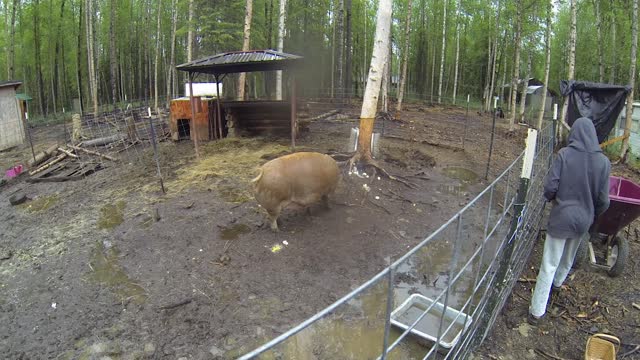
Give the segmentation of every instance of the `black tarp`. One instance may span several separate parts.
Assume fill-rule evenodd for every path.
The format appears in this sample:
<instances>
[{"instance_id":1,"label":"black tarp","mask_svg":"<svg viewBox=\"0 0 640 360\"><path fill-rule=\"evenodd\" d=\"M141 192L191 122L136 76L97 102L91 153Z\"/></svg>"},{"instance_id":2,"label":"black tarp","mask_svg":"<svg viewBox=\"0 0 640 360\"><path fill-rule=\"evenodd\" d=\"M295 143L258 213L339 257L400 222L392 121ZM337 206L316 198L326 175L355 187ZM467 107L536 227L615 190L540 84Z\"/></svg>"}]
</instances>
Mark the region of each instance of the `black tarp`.
<instances>
[{"instance_id":1,"label":"black tarp","mask_svg":"<svg viewBox=\"0 0 640 360\"><path fill-rule=\"evenodd\" d=\"M567 122L570 127L579 117L586 117L591 119L595 126L599 143L603 142L612 130L621 111L625 104L626 98L631 88L630 86L625 86L605 84L570 80L572 81L562 80L560 86L561 94L567 97L568 101Z\"/></svg>"}]
</instances>

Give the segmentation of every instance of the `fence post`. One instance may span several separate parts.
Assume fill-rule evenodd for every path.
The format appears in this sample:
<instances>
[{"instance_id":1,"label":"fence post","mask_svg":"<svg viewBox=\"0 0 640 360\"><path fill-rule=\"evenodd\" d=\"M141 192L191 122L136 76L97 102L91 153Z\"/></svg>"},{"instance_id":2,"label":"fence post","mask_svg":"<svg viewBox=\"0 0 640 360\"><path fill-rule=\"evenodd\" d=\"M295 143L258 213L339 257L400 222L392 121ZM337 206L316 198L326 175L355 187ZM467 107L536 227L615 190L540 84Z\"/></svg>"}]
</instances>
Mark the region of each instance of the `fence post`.
<instances>
[{"instance_id":1,"label":"fence post","mask_svg":"<svg viewBox=\"0 0 640 360\"><path fill-rule=\"evenodd\" d=\"M498 99L494 98L494 102L493 111L491 136L489 152L487 163L485 176L485 180L488 180L488 176L489 172L492 153L493 148L495 131L496 121L496 112L497 100Z\"/></svg>"},{"instance_id":2,"label":"fence post","mask_svg":"<svg viewBox=\"0 0 640 360\"><path fill-rule=\"evenodd\" d=\"M501 259L499 263L495 278L496 282L494 291L497 296L492 296L488 304L489 311L494 314L500 309L494 309L500 302L500 295L507 286L506 282L508 273L511 269L511 259L517 235L521 222L530 180L533 168L533 162L535 157L537 140L537 130L530 128L528 132L523 160L522 172L521 173L519 187L514 204L514 214L511 221L510 229L506 238L506 242ZM483 340L490 328L487 323L485 326ZM493 317L489 314L489 318Z\"/></svg>"},{"instance_id":3,"label":"fence post","mask_svg":"<svg viewBox=\"0 0 640 360\"><path fill-rule=\"evenodd\" d=\"M381 360L385 360L387 355L390 326L391 314L393 308L394 280L395 271L395 267L391 266L389 269L387 296L386 309L385 325L383 343L383 349L381 357Z\"/></svg>"}]
</instances>

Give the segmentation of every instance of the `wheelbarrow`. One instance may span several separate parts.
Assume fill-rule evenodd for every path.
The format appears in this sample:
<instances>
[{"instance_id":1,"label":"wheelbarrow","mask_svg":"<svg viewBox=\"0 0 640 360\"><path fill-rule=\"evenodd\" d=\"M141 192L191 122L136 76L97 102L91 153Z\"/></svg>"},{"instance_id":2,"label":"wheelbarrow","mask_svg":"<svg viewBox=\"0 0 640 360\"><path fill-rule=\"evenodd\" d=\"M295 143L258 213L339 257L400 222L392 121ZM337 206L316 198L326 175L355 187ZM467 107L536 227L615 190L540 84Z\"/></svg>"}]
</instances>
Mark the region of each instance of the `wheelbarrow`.
<instances>
[{"instance_id":1,"label":"wheelbarrow","mask_svg":"<svg viewBox=\"0 0 640 360\"><path fill-rule=\"evenodd\" d=\"M640 216L640 186L629 180L621 177L611 176L609 180L609 191L610 205L608 209L595 220L589 231L589 241L582 240L577 253L575 262L577 266L581 267L586 264L606 270L611 277L619 276L623 271L629 251L628 241L622 233L623 229Z\"/></svg>"}]
</instances>

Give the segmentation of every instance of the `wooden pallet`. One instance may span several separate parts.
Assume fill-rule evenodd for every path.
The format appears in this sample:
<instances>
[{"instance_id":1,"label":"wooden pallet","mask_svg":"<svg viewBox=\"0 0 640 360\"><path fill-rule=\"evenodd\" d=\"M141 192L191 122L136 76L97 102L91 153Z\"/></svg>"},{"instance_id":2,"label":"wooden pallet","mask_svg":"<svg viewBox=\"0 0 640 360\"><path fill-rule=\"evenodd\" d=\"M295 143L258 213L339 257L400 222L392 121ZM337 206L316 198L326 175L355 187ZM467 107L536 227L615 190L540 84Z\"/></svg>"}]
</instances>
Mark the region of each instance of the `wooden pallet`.
<instances>
[{"instance_id":1,"label":"wooden pallet","mask_svg":"<svg viewBox=\"0 0 640 360\"><path fill-rule=\"evenodd\" d=\"M27 179L26 181L31 183L44 182L59 182L79 180L103 168L102 163L88 162L65 161L49 168Z\"/></svg>"}]
</instances>

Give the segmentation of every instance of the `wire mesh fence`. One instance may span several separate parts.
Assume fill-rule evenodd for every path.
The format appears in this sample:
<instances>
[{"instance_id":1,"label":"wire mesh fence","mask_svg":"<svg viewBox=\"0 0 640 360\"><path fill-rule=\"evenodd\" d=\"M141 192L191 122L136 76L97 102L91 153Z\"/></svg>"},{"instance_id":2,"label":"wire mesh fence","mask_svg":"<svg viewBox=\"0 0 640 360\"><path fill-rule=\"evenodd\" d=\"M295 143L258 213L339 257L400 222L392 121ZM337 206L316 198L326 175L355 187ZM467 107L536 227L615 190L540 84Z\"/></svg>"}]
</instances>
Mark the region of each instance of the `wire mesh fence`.
<instances>
[{"instance_id":1,"label":"wire mesh fence","mask_svg":"<svg viewBox=\"0 0 640 360\"><path fill-rule=\"evenodd\" d=\"M356 289L333 304L297 326L244 356L240 359L326 358L433 359L464 358L486 337L525 264L538 233L544 208L541 189L544 176L549 168L554 146L553 123L548 120L538 135L531 176L524 196L520 175L524 152L486 188L456 214L414 248ZM522 212L515 212L519 205Z\"/></svg>"}]
</instances>

